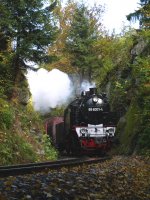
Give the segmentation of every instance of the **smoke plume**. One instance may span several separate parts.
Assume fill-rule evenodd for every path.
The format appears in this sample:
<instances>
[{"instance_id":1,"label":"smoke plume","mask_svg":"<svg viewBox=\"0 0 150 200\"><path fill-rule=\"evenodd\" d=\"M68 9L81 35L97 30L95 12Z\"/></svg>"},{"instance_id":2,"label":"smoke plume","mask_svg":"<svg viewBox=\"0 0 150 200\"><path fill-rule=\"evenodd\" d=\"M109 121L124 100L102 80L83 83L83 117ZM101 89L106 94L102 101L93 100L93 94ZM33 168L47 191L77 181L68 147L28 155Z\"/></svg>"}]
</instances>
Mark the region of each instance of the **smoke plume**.
<instances>
[{"instance_id":1,"label":"smoke plume","mask_svg":"<svg viewBox=\"0 0 150 200\"><path fill-rule=\"evenodd\" d=\"M29 84L30 90L32 94L33 102L35 110L40 112L42 113L46 113L50 111L50 108L54 108L58 106L60 106L66 103L67 103L68 100L72 93L72 85L68 75L62 72L57 69L54 69L51 71L50 72L44 69L41 69L36 72L32 71L29 71L27 77Z\"/></svg>"},{"instance_id":2,"label":"smoke plume","mask_svg":"<svg viewBox=\"0 0 150 200\"><path fill-rule=\"evenodd\" d=\"M89 81L85 80L81 83L81 91L88 91L90 87L91 88L96 87L96 84L94 82L90 83Z\"/></svg>"}]
</instances>

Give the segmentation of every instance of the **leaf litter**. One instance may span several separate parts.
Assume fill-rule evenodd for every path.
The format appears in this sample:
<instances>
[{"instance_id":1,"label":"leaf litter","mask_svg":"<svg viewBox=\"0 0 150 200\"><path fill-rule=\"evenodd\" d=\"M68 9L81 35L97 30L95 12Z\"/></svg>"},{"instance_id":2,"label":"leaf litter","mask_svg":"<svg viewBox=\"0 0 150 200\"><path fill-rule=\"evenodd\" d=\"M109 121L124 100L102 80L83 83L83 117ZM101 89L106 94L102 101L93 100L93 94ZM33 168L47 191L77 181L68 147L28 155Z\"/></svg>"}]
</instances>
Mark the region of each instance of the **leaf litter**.
<instances>
[{"instance_id":1,"label":"leaf litter","mask_svg":"<svg viewBox=\"0 0 150 200\"><path fill-rule=\"evenodd\" d=\"M112 159L103 163L89 165L85 165L77 167L69 168L63 168L60 170L53 170L47 171L40 173L13 177L3 178L0 179L0 200L66 200L150 200L150 159L145 159L141 157L131 157L117 156Z\"/></svg>"}]
</instances>

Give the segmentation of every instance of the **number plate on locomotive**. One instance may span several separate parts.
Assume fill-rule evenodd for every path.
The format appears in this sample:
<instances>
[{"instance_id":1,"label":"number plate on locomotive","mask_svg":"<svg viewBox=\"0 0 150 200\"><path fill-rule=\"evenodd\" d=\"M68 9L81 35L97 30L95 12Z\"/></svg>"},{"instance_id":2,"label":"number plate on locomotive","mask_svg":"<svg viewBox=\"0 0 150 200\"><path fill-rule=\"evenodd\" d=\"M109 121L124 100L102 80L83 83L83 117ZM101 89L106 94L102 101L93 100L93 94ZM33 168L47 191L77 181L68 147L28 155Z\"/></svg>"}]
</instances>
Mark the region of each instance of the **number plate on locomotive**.
<instances>
[{"instance_id":1,"label":"number plate on locomotive","mask_svg":"<svg viewBox=\"0 0 150 200\"><path fill-rule=\"evenodd\" d=\"M95 112L99 111L103 111L103 109L101 108L88 108L88 111L97 111Z\"/></svg>"}]
</instances>

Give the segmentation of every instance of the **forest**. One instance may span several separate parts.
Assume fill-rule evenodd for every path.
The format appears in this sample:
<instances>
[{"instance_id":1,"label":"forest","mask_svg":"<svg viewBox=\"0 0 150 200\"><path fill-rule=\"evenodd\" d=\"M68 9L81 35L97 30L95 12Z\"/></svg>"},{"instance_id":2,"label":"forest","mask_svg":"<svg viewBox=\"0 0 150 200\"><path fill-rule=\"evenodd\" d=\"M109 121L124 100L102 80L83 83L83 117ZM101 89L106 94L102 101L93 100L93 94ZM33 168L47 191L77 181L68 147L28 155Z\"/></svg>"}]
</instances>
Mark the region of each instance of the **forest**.
<instances>
[{"instance_id":1,"label":"forest","mask_svg":"<svg viewBox=\"0 0 150 200\"><path fill-rule=\"evenodd\" d=\"M111 36L105 29L102 20L102 16L105 11L105 7L98 5L89 8L85 4L70 0L63 7L60 0L51 1L37 0L1 0L0 3L0 143L0 165L4 165L31 162L34 162L57 159L58 154L45 133L44 124L44 117L40 113L35 111L32 102L32 97L26 76L28 70L38 71L41 67L47 70L57 69L69 75L75 75L79 76L81 82L86 79L90 82L95 82L98 89L106 92L110 102L112 110L117 112L119 119L116 136L119 142L114 147L111 154L116 155L135 155L150 156L150 0L140 0L139 6L139 10L129 14L126 18L130 21L139 20L140 26L138 30L128 27L123 27L121 34L112 33ZM54 109L50 115L58 115L63 113L64 107ZM30 63L36 63L39 68L35 68Z\"/></svg>"}]
</instances>

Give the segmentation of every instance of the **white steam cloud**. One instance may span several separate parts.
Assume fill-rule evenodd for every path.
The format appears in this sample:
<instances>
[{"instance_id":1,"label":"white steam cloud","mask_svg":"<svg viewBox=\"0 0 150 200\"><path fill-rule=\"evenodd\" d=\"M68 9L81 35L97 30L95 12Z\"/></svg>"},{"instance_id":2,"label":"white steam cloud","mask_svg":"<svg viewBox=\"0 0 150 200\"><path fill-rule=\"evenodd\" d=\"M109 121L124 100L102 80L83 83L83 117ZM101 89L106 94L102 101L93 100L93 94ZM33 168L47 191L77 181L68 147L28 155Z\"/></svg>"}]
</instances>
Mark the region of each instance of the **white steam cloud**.
<instances>
[{"instance_id":1,"label":"white steam cloud","mask_svg":"<svg viewBox=\"0 0 150 200\"><path fill-rule=\"evenodd\" d=\"M32 94L33 102L35 110L41 112L41 113L45 113L50 111L50 108L54 108L58 106L60 106L66 103L67 103L68 100L72 93L72 85L70 80L67 74L64 73L57 69L54 69L51 71L50 72L44 69L41 69L36 72L30 70L27 76L27 77L29 84L30 90Z\"/></svg>"},{"instance_id":2,"label":"white steam cloud","mask_svg":"<svg viewBox=\"0 0 150 200\"><path fill-rule=\"evenodd\" d=\"M96 87L96 84L94 82L90 83L88 82L90 81L84 80L81 85L81 91L84 91L82 90L86 91L90 90L88 89L91 88Z\"/></svg>"}]
</instances>

